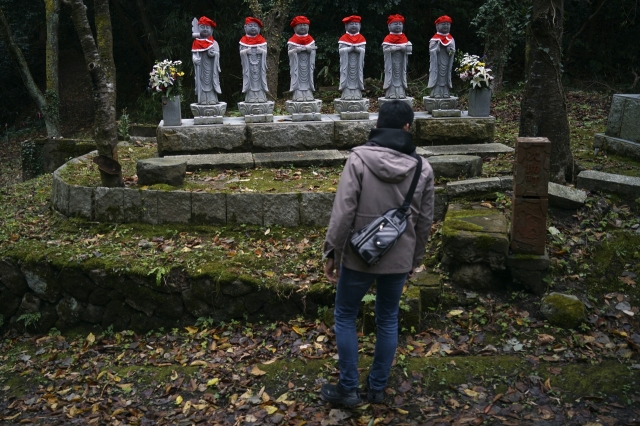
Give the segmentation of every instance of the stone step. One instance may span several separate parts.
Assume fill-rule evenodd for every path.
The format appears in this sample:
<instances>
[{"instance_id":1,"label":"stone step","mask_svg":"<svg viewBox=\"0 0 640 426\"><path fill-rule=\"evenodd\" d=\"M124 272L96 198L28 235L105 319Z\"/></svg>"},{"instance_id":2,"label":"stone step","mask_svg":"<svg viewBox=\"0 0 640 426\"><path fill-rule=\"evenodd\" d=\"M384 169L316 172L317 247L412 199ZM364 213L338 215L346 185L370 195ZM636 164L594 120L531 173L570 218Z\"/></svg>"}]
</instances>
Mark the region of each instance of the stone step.
<instances>
[{"instance_id":1,"label":"stone step","mask_svg":"<svg viewBox=\"0 0 640 426\"><path fill-rule=\"evenodd\" d=\"M208 170L218 168L254 168L254 159L252 153L232 153L230 154L212 154L186 155L168 156L163 158L171 158L180 159L186 162L188 171L203 170Z\"/></svg>"},{"instance_id":2,"label":"stone step","mask_svg":"<svg viewBox=\"0 0 640 426\"><path fill-rule=\"evenodd\" d=\"M504 177L495 177L487 178L471 179L447 183L446 188L447 194L449 198L463 197L478 194L483 194L497 192L502 192L506 190L511 190L513 186L513 176L506 176Z\"/></svg>"},{"instance_id":3,"label":"stone step","mask_svg":"<svg viewBox=\"0 0 640 426\"><path fill-rule=\"evenodd\" d=\"M343 154L337 150L318 150L314 151L294 151L284 152L254 153L253 156L256 167L280 167L292 165L295 167L318 166L331 166L342 165L346 161L347 155Z\"/></svg>"},{"instance_id":4,"label":"stone step","mask_svg":"<svg viewBox=\"0 0 640 426\"><path fill-rule=\"evenodd\" d=\"M426 146L416 148L417 154L426 157L449 155L476 155L481 157L488 156L495 156L499 154L513 153L514 149L503 144L499 143L488 143L484 144L452 145L431 146L425 147Z\"/></svg>"},{"instance_id":5,"label":"stone step","mask_svg":"<svg viewBox=\"0 0 640 426\"><path fill-rule=\"evenodd\" d=\"M640 197L640 178L613 174L590 170L580 172L578 176L577 183L578 188L594 191L614 193L631 197L634 199Z\"/></svg>"},{"instance_id":6,"label":"stone step","mask_svg":"<svg viewBox=\"0 0 640 426\"><path fill-rule=\"evenodd\" d=\"M608 154L614 154L638 160L640 160L640 144L629 140L608 136L602 133L596 133L594 137L594 149L596 153L600 150Z\"/></svg>"},{"instance_id":7,"label":"stone step","mask_svg":"<svg viewBox=\"0 0 640 426\"><path fill-rule=\"evenodd\" d=\"M431 166L434 172L435 178L457 178L461 176L466 178L479 176L482 172L482 158L478 156L464 155L441 155L443 156L428 157L427 159Z\"/></svg>"}]
</instances>

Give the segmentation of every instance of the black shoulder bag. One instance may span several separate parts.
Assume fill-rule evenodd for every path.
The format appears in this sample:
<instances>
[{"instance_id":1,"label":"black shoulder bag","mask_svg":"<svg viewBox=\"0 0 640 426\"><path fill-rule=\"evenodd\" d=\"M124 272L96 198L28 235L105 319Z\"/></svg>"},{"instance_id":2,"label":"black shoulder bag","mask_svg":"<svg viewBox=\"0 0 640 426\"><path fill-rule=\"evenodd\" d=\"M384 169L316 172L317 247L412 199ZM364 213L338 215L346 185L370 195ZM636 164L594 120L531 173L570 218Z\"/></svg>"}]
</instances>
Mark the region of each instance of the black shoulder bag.
<instances>
[{"instance_id":1,"label":"black shoulder bag","mask_svg":"<svg viewBox=\"0 0 640 426\"><path fill-rule=\"evenodd\" d=\"M406 222L407 218L410 214L409 208L422 170L422 158L414 153L414 156L418 162L409 190L401 207L396 209L391 209L354 234L350 239L350 246L367 264L372 265L377 263L395 244L399 238L406 230Z\"/></svg>"}]
</instances>

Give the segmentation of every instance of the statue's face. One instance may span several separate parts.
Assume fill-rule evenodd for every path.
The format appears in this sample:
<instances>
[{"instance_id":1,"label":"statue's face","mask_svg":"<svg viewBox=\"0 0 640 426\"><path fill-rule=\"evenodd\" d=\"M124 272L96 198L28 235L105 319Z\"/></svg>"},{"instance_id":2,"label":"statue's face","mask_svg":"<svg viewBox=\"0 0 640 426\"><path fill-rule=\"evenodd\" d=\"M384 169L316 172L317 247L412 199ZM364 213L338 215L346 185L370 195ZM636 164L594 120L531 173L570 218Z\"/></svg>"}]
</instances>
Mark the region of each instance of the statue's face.
<instances>
[{"instance_id":1,"label":"statue's face","mask_svg":"<svg viewBox=\"0 0 640 426\"><path fill-rule=\"evenodd\" d=\"M256 23L252 22L244 26L245 32L248 36L257 36L260 32L260 26Z\"/></svg>"},{"instance_id":2,"label":"statue's face","mask_svg":"<svg viewBox=\"0 0 640 426\"><path fill-rule=\"evenodd\" d=\"M198 27L200 31L200 37L203 38L207 38L212 35L212 27L203 24L199 24Z\"/></svg>"},{"instance_id":3,"label":"statue's face","mask_svg":"<svg viewBox=\"0 0 640 426\"><path fill-rule=\"evenodd\" d=\"M444 34L449 34L451 26L451 24L447 22L442 22L444 23L437 24L436 27L437 32Z\"/></svg>"},{"instance_id":4,"label":"statue's face","mask_svg":"<svg viewBox=\"0 0 640 426\"><path fill-rule=\"evenodd\" d=\"M402 33L403 29L403 25L402 21L393 21L395 22L391 22L388 26L390 33L394 33L397 34Z\"/></svg>"},{"instance_id":5,"label":"statue's face","mask_svg":"<svg viewBox=\"0 0 640 426\"><path fill-rule=\"evenodd\" d=\"M296 35L303 36L307 35L309 31L309 24L299 24L294 27L294 31Z\"/></svg>"},{"instance_id":6,"label":"statue's face","mask_svg":"<svg viewBox=\"0 0 640 426\"><path fill-rule=\"evenodd\" d=\"M349 22L345 24L345 31L351 34L356 34L360 32L361 24L358 22Z\"/></svg>"}]
</instances>

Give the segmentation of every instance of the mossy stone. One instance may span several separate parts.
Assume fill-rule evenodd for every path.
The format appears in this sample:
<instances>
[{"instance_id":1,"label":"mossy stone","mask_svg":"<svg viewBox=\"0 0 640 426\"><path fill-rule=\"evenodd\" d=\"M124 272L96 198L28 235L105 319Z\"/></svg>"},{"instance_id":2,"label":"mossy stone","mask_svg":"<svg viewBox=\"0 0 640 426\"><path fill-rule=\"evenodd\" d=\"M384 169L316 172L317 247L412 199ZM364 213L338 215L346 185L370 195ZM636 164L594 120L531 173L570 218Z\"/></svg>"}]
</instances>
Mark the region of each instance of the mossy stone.
<instances>
[{"instance_id":1,"label":"mossy stone","mask_svg":"<svg viewBox=\"0 0 640 426\"><path fill-rule=\"evenodd\" d=\"M563 294L554 292L544 297L540 308L541 312L548 320L552 324L562 328L571 329L575 328L586 320L585 307L583 303L576 296Z\"/></svg>"}]
</instances>

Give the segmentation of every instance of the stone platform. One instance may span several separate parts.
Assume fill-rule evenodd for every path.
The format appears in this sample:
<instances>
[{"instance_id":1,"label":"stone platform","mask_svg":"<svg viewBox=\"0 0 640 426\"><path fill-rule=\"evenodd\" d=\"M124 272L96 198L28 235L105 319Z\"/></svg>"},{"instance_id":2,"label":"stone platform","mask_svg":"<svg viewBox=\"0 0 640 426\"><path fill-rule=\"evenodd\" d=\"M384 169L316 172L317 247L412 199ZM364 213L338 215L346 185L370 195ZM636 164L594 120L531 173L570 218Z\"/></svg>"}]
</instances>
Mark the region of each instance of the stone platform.
<instances>
[{"instance_id":1,"label":"stone platform","mask_svg":"<svg viewBox=\"0 0 640 426\"><path fill-rule=\"evenodd\" d=\"M368 139L370 131L376 126L377 114L368 112L370 119L358 120L342 120L338 114L322 115L320 121L294 122L292 116L275 116L273 122L265 123L247 123L244 117L224 117L222 125L194 125L193 119L184 119L181 126L167 126L161 121L157 129L158 155L206 154L240 152L287 151L321 149L348 149L364 144ZM414 143L418 146L481 144L492 142L495 129L495 117L470 117L465 113L459 118L435 118L424 112L417 112L412 130L414 134Z\"/></svg>"}]
</instances>

